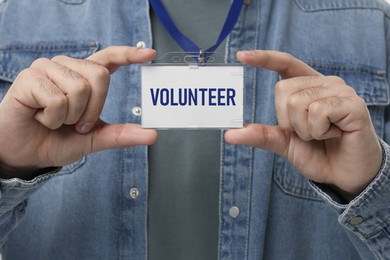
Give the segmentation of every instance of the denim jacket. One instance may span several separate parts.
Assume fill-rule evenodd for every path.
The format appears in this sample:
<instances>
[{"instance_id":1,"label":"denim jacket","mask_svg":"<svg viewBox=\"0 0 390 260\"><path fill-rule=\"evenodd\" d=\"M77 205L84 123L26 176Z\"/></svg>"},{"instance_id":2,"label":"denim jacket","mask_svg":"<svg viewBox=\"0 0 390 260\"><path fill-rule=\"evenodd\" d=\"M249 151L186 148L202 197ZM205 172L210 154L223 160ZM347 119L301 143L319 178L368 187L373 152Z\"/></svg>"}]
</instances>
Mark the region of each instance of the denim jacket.
<instances>
[{"instance_id":1,"label":"denim jacket","mask_svg":"<svg viewBox=\"0 0 390 260\"><path fill-rule=\"evenodd\" d=\"M237 50L271 49L289 52L324 74L341 76L366 101L383 148L384 159L380 173L365 191L348 204L343 204L336 194L303 178L290 163L277 155L261 149L226 144L222 139L219 234L219 258L224 260L267 259L390 259L390 147L385 143L390 141L389 90L390 7L381 0L247 0L239 19L227 41L226 60L234 60ZM147 212L148 176L147 147L140 146L94 153L64 167L60 171L47 173L29 181L14 179L0 181L0 240L4 259L147 259ZM51 57L62 54L77 58L84 58L101 49L113 45L125 45L134 46L141 41L149 48L152 42L148 0L115 1L95 0L0 0L0 97L3 97L19 72L40 57ZM112 77L107 99L101 118L111 123L140 123L140 65L132 65L119 69ZM277 73L258 68L246 67L244 118L246 123L276 124L274 105L274 85L280 79Z\"/></svg>"}]
</instances>

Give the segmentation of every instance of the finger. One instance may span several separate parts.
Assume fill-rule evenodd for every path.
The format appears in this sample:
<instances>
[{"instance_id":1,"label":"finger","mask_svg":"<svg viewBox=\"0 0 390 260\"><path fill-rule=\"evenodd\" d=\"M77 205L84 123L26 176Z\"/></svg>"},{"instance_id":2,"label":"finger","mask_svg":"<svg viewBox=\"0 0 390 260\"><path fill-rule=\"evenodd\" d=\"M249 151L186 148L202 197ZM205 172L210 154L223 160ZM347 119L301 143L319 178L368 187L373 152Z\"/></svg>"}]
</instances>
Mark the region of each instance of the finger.
<instances>
[{"instance_id":1,"label":"finger","mask_svg":"<svg viewBox=\"0 0 390 260\"><path fill-rule=\"evenodd\" d=\"M249 124L240 129L230 129L225 132L225 139L228 143L233 144L244 145L256 147L272 151L281 155L284 156L287 154L289 138L281 128L277 126L264 125L258 124Z\"/></svg>"},{"instance_id":2,"label":"finger","mask_svg":"<svg viewBox=\"0 0 390 260\"><path fill-rule=\"evenodd\" d=\"M290 120L290 109L295 111L300 108L306 109L306 106L302 106L302 100L311 96L318 96L320 91L324 91L319 88L323 85L324 78L320 76L304 76L300 77L296 77L279 81L275 87L275 106L277 119L279 124L282 128L292 130L294 126Z\"/></svg>"},{"instance_id":3,"label":"finger","mask_svg":"<svg viewBox=\"0 0 390 260\"><path fill-rule=\"evenodd\" d=\"M321 75L321 74L300 60L295 58L289 54L277 51L265 50L253 50L251 51L238 51L237 56L238 60L246 64L257 67L261 67L278 72L283 78L288 78L302 76L310 76Z\"/></svg>"},{"instance_id":4,"label":"finger","mask_svg":"<svg viewBox=\"0 0 390 260\"><path fill-rule=\"evenodd\" d=\"M16 104L18 108L18 116L15 116L15 120L21 119L21 115L26 115L28 118L32 116L43 125L50 129L55 129L61 126L66 118L68 107L67 99L63 92L52 82L44 75L43 75L38 71L32 68L30 68L22 71L17 77L10 90L10 95L7 95L5 102L9 102L9 96L15 97Z\"/></svg>"},{"instance_id":5,"label":"finger","mask_svg":"<svg viewBox=\"0 0 390 260\"><path fill-rule=\"evenodd\" d=\"M76 122L76 127L77 131L81 133L85 133L89 132L99 118L103 108L106 98L108 90L110 79L110 73L108 69L103 66L99 65L98 63L85 60L75 59L65 56L55 56L52 60L61 65L76 71L84 77L88 82L90 88L89 91L89 96L83 100L86 104L82 113L78 118Z\"/></svg>"},{"instance_id":6,"label":"finger","mask_svg":"<svg viewBox=\"0 0 390 260\"><path fill-rule=\"evenodd\" d=\"M285 129L290 129L295 131L301 139L308 141L313 139L308 128L307 121L308 109L311 103L324 99L332 97L339 97L356 95L354 91L349 86L345 85L343 80L336 77L312 76L298 77L280 81L276 86L275 95L276 111L279 125Z\"/></svg>"},{"instance_id":7,"label":"finger","mask_svg":"<svg viewBox=\"0 0 390 260\"><path fill-rule=\"evenodd\" d=\"M115 72L120 66L123 66L138 63L144 63L152 60L156 55L156 51L152 49L146 48L142 48L123 46L113 46L102 50L90 56L90 57L86 59L95 62L103 66L108 69L111 73Z\"/></svg>"},{"instance_id":8,"label":"finger","mask_svg":"<svg viewBox=\"0 0 390 260\"><path fill-rule=\"evenodd\" d=\"M142 129L139 125L131 124L119 124L109 125L103 122L104 121L100 121L95 125L95 130L91 132L92 134L92 152L94 152L109 149L119 148L123 148L138 145L150 145L156 142L157 138L157 132L152 129Z\"/></svg>"},{"instance_id":9,"label":"finger","mask_svg":"<svg viewBox=\"0 0 390 260\"><path fill-rule=\"evenodd\" d=\"M328 125L327 130L322 132L319 136L317 132L312 133L313 128L310 128L310 126L317 129L315 125L309 125L309 115L311 116L315 115L319 117L323 115L323 118L316 118L322 122L329 121L326 116L316 109L314 109L315 105L327 99L338 98L337 88L329 88L321 87L319 88L313 88L309 89L311 94L308 95L303 92L300 92L290 97L287 106L287 112L288 120L291 125L291 127L301 139L305 141L309 141L315 139L320 139L329 137L330 134L335 134L339 135L339 131L334 131L338 129L333 129Z\"/></svg>"},{"instance_id":10,"label":"finger","mask_svg":"<svg viewBox=\"0 0 390 260\"><path fill-rule=\"evenodd\" d=\"M308 113L308 129L313 137L318 140L322 140L341 136L343 131L348 132L358 131L367 126L371 126L369 114L364 100L359 97L331 97L316 101L310 105Z\"/></svg>"},{"instance_id":11,"label":"finger","mask_svg":"<svg viewBox=\"0 0 390 260\"><path fill-rule=\"evenodd\" d=\"M90 83L92 90L87 106L82 116L76 124L76 129L81 133L85 133L89 132L99 118L105 102L108 90L110 73L113 73L119 66L128 65L134 63L146 62L154 58L156 53L151 49L142 49L133 47L119 46L109 47L94 54L85 60L72 59L65 56L58 56L53 59L56 62L73 69L83 75Z\"/></svg>"},{"instance_id":12,"label":"finger","mask_svg":"<svg viewBox=\"0 0 390 260\"><path fill-rule=\"evenodd\" d=\"M338 113L336 112L338 108L342 103L341 98L329 97L330 98L323 99L316 102L312 103L308 109L308 129L313 137L318 140L322 140L333 137L337 137L342 134L341 130L331 124L340 119L342 119L335 115L338 114L340 117L340 110ZM328 117L332 115L333 121Z\"/></svg>"},{"instance_id":13,"label":"finger","mask_svg":"<svg viewBox=\"0 0 390 260\"><path fill-rule=\"evenodd\" d=\"M82 75L75 71L67 67L52 61L48 59L38 59L30 66L33 68L39 70L43 74L59 88L64 94L66 96L68 105L67 110L67 114L63 124L75 124L83 113L87 104L90 93L90 84Z\"/></svg>"}]
</instances>

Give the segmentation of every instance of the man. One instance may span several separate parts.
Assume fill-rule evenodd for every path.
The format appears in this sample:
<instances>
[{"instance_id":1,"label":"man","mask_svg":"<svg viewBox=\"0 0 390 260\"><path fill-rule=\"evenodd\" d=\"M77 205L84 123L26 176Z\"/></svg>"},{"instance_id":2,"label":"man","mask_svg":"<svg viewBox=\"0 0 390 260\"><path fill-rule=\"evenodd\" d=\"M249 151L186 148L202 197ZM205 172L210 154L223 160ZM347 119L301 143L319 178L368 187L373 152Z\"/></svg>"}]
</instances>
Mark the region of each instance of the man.
<instances>
[{"instance_id":1,"label":"man","mask_svg":"<svg viewBox=\"0 0 390 260\"><path fill-rule=\"evenodd\" d=\"M389 8L384 2L368 0L357 3L353 1L330 0L319 2L306 0L280 1L247 1L226 43L226 60L233 60L237 54L238 61L246 64L244 117L246 125L243 129L227 131L221 144L221 184L218 191L219 215L215 252L222 259L371 259L388 257L387 212L389 198L388 183L388 127L386 114L388 101L388 42ZM38 2L33 5L26 1L6 1L0 5L1 36L1 92L4 97L0 107L0 156L2 164L1 203L1 235L4 259L144 259L153 253L148 248L148 208L148 155L146 146L157 141L156 131L139 128L140 85L139 66L129 64L149 62L157 55L150 48L108 47L121 45L136 46L140 40L148 47L152 47L148 1L129 1L125 3L59 0ZM291 53L298 58L276 51L260 51L260 49L279 50Z\"/></svg>"}]
</instances>

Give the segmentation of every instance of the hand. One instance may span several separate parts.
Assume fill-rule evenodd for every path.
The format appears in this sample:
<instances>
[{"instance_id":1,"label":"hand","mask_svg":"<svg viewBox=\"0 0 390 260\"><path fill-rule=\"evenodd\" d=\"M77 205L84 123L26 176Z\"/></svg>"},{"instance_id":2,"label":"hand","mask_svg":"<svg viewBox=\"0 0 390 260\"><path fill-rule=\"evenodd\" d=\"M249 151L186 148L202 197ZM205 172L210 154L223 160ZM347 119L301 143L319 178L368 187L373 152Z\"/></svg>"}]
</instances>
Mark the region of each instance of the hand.
<instances>
[{"instance_id":1,"label":"hand","mask_svg":"<svg viewBox=\"0 0 390 260\"><path fill-rule=\"evenodd\" d=\"M246 125L243 129L231 130L227 131L225 135L226 141L233 144L239 144L263 148L277 153L285 157L306 177L316 182L330 185L339 190L345 198L352 199L365 189L378 173L382 162L382 151L369 115L367 107L363 99L359 97L351 87L347 86L341 78L322 75L301 61L285 53L274 51L244 51L237 54L238 59L242 62L252 66L261 67L278 72L284 78L275 85L275 109L279 125L275 126L256 124Z\"/></svg>"},{"instance_id":2,"label":"hand","mask_svg":"<svg viewBox=\"0 0 390 260\"><path fill-rule=\"evenodd\" d=\"M155 55L155 51L150 49L141 49L130 47L110 47L94 54L85 60L74 59L64 56L57 56L50 60L44 58L36 60L31 66L20 73L4 98L0 105L0 158L2 173L8 171L21 177L25 174L42 168L54 166L62 166L73 162L90 153L106 149L150 144L155 142L157 136L155 130L143 130L137 125L128 124L110 125L99 119L109 87L110 75L120 66L150 61ZM9 178L14 177L11 173Z\"/></svg>"}]
</instances>

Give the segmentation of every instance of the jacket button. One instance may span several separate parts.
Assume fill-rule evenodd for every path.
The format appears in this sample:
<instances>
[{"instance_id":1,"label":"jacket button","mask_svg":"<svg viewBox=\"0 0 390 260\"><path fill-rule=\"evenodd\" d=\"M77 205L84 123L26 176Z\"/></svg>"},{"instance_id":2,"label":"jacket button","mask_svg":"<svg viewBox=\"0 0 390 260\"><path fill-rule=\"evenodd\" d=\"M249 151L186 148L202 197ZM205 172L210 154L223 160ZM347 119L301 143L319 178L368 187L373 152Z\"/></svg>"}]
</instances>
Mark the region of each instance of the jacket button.
<instances>
[{"instance_id":1,"label":"jacket button","mask_svg":"<svg viewBox=\"0 0 390 260\"><path fill-rule=\"evenodd\" d=\"M131 198L134 199L136 199L139 195L139 190L136 188L131 188L129 193Z\"/></svg>"},{"instance_id":2,"label":"jacket button","mask_svg":"<svg viewBox=\"0 0 390 260\"><path fill-rule=\"evenodd\" d=\"M352 217L354 218L350 219L349 223L352 225L357 225L361 224L364 220L363 217L359 216L355 216L357 217Z\"/></svg>"},{"instance_id":3,"label":"jacket button","mask_svg":"<svg viewBox=\"0 0 390 260\"><path fill-rule=\"evenodd\" d=\"M132 110L132 114L136 116L140 116L142 113L142 111L140 107L133 107Z\"/></svg>"},{"instance_id":4,"label":"jacket button","mask_svg":"<svg viewBox=\"0 0 390 260\"><path fill-rule=\"evenodd\" d=\"M136 47L139 48L145 48L146 46L145 42L141 41L140 41L136 43Z\"/></svg>"},{"instance_id":5,"label":"jacket button","mask_svg":"<svg viewBox=\"0 0 390 260\"><path fill-rule=\"evenodd\" d=\"M234 219L238 218L238 217L240 213L240 209L236 206L234 206L229 209L229 213L230 217L234 218Z\"/></svg>"}]
</instances>

